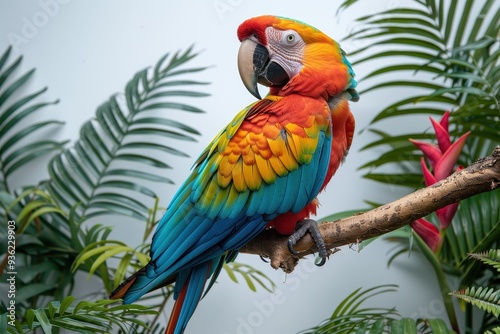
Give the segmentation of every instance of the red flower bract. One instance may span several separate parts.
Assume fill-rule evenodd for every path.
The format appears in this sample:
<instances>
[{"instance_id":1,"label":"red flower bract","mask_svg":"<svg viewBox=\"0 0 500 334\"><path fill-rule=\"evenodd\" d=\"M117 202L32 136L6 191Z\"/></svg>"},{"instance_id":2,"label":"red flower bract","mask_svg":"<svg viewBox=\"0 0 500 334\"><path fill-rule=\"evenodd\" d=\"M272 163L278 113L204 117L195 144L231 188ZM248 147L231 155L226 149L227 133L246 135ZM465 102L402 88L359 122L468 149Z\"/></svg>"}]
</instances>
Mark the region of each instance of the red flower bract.
<instances>
[{"instance_id":1,"label":"red flower bract","mask_svg":"<svg viewBox=\"0 0 500 334\"><path fill-rule=\"evenodd\" d=\"M433 252L436 252L440 246L441 240L439 229L433 224L423 218L419 218L419 219L411 223L410 225L416 233L420 236Z\"/></svg>"},{"instance_id":2,"label":"red flower bract","mask_svg":"<svg viewBox=\"0 0 500 334\"><path fill-rule=\"evenodd\" d=\"M438 145L411 139L409 140L421 150L431 166L432 173L428 168L424 158L421 159L421 166L426 186L430 186L439 181L449 176L457 162L470 131L464 134L454 142L451 142L448 126L450 113L446 111L439 123L431 118L431 122L434 128ZM410 224L415 231L426 243L434 252L438 249L441 242L441 238L440 230L446 229L451 222L458 208L459 202L457 202L437 210L436 214L440 222L440 229L423 218L422 218ZM464 167L458 167L457 171L461 170Z\"/></svg>"}]
</instances>

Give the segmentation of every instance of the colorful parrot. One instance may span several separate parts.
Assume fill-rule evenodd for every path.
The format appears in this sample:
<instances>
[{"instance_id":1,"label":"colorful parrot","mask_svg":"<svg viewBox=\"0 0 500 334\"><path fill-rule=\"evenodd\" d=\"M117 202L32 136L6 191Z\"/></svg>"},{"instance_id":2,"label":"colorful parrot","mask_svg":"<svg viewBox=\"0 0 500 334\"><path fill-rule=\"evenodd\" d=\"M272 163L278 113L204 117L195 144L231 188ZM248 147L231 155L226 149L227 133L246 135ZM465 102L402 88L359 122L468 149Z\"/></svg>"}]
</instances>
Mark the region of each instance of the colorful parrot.
<instances>
[{"instance_id":1,"label":"colorful parrot","mask_svg":"<svg viewBox=\"0 0 500 334\"><path fill-rule=\"evenodd\" d=\"M175 302L166 333L182 334L201 298L211 287L225 262L233 261L241 247L267 228L274 228L280 233L290 235L290 248L308 230L321 241L316 222L307 218L315 213L318 203L316 196L328 183L350 147L354 131L354 119L349 109L348 100L357 101L356 83L351 65L336 42L318 30L299 21L277 16L262 16L249 19L240 25L237 33L241 44L238 56L238 68L244 85L259 100L244 109L219 133L198 158L190 175L174 196L153 237L150 251L151 261L121 284L111 295L112 299L122 298L125 304L132 303L148 292L175 282L174 293ZM257 82L270 88L269 94L261 99L257 87ZM327 252L323 244L320 248L320 257L326 258Z\"/></svg>"}]
</instances>

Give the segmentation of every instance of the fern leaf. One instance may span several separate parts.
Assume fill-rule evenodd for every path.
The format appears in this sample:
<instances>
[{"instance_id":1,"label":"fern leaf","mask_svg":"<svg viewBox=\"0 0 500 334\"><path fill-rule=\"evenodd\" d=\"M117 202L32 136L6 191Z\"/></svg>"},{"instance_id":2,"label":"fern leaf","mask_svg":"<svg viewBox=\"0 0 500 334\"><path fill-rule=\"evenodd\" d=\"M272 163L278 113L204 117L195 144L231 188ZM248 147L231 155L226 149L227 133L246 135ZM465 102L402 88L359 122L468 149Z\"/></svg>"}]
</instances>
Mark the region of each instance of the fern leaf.
<instances>
[{"instance_id":1,"label":"fern leaf","mask_svg":"<svg viewBox=\"0 0 500 334\"><path fill-rule=\"evenodd\" d=\"M469 287L464 290L455 291L450 293L452 295L476 306L480 309L492 314L496 317L500 317L500 289L496 290L493 288L473 287Z\"/></svg>"},{"instance_id":2,"label":"fern leaf","mask_svg":"<svg viewBox=\"0 0 500 334\"><path fill-rule=\"evenodd\" d=\"M500 272L500 249L494 249L496 250L491 250L487 252L469 254L469 257L474 259L479 260L484 263L490 265Z\"/></svg>"}]
</instances>

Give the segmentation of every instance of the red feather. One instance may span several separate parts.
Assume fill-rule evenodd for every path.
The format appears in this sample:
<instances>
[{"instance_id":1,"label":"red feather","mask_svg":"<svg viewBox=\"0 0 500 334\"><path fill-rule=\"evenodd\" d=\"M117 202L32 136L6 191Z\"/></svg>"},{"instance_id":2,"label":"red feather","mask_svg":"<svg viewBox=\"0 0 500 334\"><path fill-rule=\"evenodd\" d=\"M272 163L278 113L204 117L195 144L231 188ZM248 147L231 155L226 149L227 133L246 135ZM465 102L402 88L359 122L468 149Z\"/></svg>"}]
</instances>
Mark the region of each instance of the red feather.
<instances>
[{"instance_id":1,"label":"red feather","mask_svg":"<svg viewBox=\"0 0 500 334\"><path fill-rule=\"evenodd\" d=\"M265 30L268 26L272 26L276 22L277 18L273 16L262 16L257 18L252 18L245 21L240 25L237 31L237 35L240 41L251 36L251 35L255 35L260 42L264 45L267 45L267 39L265 34Z\"/></svg>"}]
</instances>

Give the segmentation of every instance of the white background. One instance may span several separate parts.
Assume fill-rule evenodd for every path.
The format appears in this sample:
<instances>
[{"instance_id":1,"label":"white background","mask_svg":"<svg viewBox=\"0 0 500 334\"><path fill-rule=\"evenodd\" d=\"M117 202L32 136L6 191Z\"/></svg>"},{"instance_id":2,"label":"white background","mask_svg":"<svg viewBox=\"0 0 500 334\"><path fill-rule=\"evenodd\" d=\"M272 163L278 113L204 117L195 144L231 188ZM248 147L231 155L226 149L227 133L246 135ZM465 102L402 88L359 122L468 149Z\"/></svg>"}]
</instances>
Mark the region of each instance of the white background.
<instances>
[{"instance_id":1,"label":"white background","mask_svg":"<svg viewBox=\"0 0 500 334\"><path fill-rule=\"evenodd\" d=\"M30 92L45 86L50 87L45 99L51 100L60 99L60 103L50 109L45 117L61 120L67 124L56 133L57 138L75 140L81 125L94 115L96 108L114 93L122 92L126 83L136 71L152 65L164 54L194 45L201 54L187 66L212 66L207 70L196 75L197 80L212 82L210 86L202 87L212 96L191 102L207 112L200 115L177 113L181 120L203 132L197 143L180 143L192 158L174 159L175 169L168 175L179 185L187 175L191 165L198 154L220 129L240 110L254 100L241 83L235 64L239 43L235 35L238 25L249 17L265 14L273 14L295 18L313 25L340 42L347 53L365 45L361 42L341 40L356 27L355 19L360 16L403 5L408 1L367 1L337 16L339 1L276 1L272 2L232 0L168 2L164 1L70 1L66 0L14 1L0 2L0 53L11 43L14 47L14 56L23 55L22 73L36 66L36 73L28 88ZM403 255L388 269L387 262L389 251L394 245L378 240L359 253L346 247L336 254L321 268L314 267L312 257L302 261L298 269L290 275L274 270L255 256L240 255L237 261L250 264L272 278L279 288L273 296L261 288L255 293L250 291L243 281L234 285L223 272L215 286L200 304L185 333L295 333L315 325L329 316L339 302L358 287L369 288L379 284L394 283L400 286L398 294L387 294L375 300L371 305L383 307L397 307L403 316L424 317L445 316L430 266L415 253L409 258ZM404 194L401 190L365 180L357 168L375 156L375 152L360 152L359 148L374 138L367 132L357 133L349 157L320 198L322 204L319 217L341 211L367 207L362 201L366 199L384 203ZM361 101L351 105L359 130L365 129L372 118L396 93L399 97L408 93L404 89L361 95ZM139 243L143 228L137 221L99 221L116 226L110 238L122 240L133 246ZM16 175L16 185L35 183L48 175L43 161L21 175ZM410 128L428 130L429 122L409 123L396 120L386 126L395 133ZM165 207L177 186L163 186L157 190ZM80 295L101 288L92 281L81 281L78 291ZM368 64L354 68L359 79L372 70ZM362 90L366 84L361 80L358 87Z\"/></svg>"}]
</instances>

